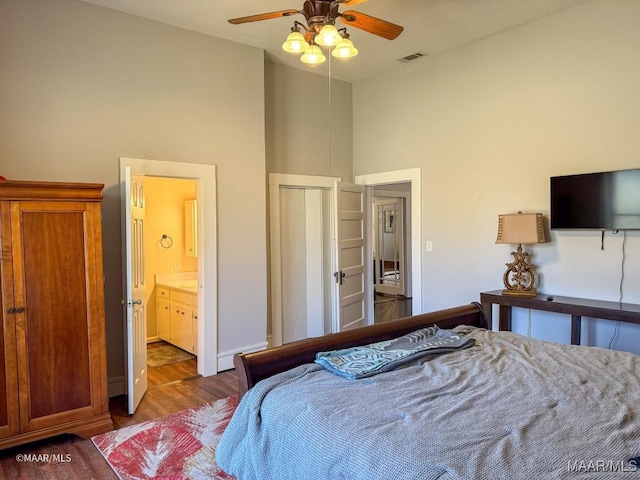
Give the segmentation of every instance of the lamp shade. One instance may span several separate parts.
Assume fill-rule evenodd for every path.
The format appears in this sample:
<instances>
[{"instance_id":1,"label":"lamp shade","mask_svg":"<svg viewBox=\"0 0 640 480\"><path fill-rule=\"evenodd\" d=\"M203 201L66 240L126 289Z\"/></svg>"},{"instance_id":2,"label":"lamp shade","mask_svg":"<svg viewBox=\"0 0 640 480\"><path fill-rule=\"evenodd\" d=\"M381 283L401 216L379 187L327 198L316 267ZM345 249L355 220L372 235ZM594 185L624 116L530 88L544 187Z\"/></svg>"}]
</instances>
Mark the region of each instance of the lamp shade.
<instances>
[{"instance_id":1,"label":"lamp shade","mask_svg":"<svg viewBox=\"0 0 640 480\"><path fill-rule=\"evenodd\" d=\"M309 45L306 41L303 35L299 31L294 31L289 34L285 42L283 43L282 48L286 51L290 53L302 53L308 49Z\"/></svg>"},{"instance_id":2,"label":"lamp shade","mask_svg":"<svg viewBox=\"0 0 640 480\"><path fill-rule=\"evenodd\" d=\"M322 46L333 46L339 43L342 38L340 34L334 25L330 24L325 24L318 33L315 38L315 43Z\"/></svg>"},{"instance_id":3,"label":"lamp shade","mask_svg":"<svg viewBox=\"0 0 640 480\"><path fill-rule=\"evenodd\" d=\"M302 62L311 65L315 65L323 63L326 59L320 48L316 44L311 44L310 46L300 58Z\"/></svg>"},{"instance_id":4,"label":"lamp shade","mask_svg":"<svg viewBox=\"0 0 640 480\"><path fill-rule=\"evenodd\" d=\"M332 56L339 58L348 58L357 55L358 51L354 46L351 40L347 38L343 38L339 44L334 48L332 52Z\"/></svg>"},{"instance_id":5,"label":"lamp shade","mask_svg":"<svg viewBox=\"0 0 640 480\"><path fill-rule=\"evenodd\" d=\"M542 243L546 242L543 221L543 215L540 213L530 213L528 214L519 213L515 214L505 214L499 215L499 223L496 244L527 244Z\"/></svg>"}]
</instances>

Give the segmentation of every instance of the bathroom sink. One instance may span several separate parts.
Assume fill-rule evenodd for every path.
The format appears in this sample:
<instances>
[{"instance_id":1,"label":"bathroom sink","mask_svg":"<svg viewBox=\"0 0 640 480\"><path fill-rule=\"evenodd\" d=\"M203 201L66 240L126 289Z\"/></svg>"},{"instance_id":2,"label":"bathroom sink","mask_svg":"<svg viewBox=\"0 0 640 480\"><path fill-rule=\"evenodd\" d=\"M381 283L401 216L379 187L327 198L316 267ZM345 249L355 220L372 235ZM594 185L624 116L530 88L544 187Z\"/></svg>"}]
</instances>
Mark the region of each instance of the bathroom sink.
<instances>
[{"instance_id":1,"label":"bathroom sink","mask_svg":"<svg viewBox=\"0 0 640 480\"><path fill-rule=\"evenodd\" d=\"M197 280L192 280L194 281L183 282L185 283L180 284L180 287L185 288L197 288Z\"/></svg>"}]
</instances>

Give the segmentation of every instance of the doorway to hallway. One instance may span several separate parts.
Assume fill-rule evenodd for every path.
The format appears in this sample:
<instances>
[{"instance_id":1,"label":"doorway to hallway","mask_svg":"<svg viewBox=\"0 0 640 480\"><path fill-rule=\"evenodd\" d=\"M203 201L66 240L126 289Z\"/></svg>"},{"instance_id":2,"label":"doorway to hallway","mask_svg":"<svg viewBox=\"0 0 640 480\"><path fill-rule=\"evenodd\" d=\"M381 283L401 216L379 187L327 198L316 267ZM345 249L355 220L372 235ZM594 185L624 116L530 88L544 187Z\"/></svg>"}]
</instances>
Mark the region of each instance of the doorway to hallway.
<instances>
[{"instance_id":1,"label":"doorway to hallway","mask_svg":"<svg viewBox=\"0 0 640 480\"><path fill-rule=\"evenodd\" d=\"M406 206L405 223L405 237L404 242L406 271L405 280L405 295L410 299L412 316L422 312L422 253L421 249L422 221L422 177L420 168L408 169L355 176L355 182L366 187L365 196L369 211L368 237L367 248L366 277L371 280L372 287L375 280L374 262L375 258L373 240L376 234L373 227L374 221L374 197L379 190L388 190L388 196L404 197ZM367 288L366 293L366 315L372 324L375 318L374 311L375 292L373 288ZM405 192L399 195L392 191L400 188Z\"/></svg>"},{"instance_id":2,"label":"doorway to hallway","mask_svg":"<svg viewBox=\"0 0 640 480\"><path fill-rule=\"evenodd\" d=\"M403 318L412 315L412 303L411 299L404 296L387 295L378 293L376 293L374 299L374 323L378 324Z\"/></svg>"}]
</instances>

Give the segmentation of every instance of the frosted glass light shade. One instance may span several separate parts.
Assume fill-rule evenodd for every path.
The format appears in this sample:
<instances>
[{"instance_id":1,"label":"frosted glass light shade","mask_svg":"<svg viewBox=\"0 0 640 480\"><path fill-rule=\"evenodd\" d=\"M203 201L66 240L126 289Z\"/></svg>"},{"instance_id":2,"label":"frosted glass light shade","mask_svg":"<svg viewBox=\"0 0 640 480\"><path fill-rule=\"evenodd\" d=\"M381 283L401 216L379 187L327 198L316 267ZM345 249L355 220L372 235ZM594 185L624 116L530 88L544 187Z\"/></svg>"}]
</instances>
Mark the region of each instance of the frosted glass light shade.
<instances>
[{"instance_id":1,"label":"frosted glass light shade","mask_svg":"<svg viewBox=\"0 0 640 480\"><path fill-rule=\"evenodd\" d=\"M300 32L295 31L290 33L285 41L282 46L283 50L290 53L302 53L306 51L309 47L309 45L306 41L304 37Z\"/></svg>"},{"instance_id":2,"label":"frosted glass light shade","mask_svg":"<svg viewBox=\"0 0 640 480\"><path fill-rule=\"evenodd\" d=\"M343 38L339 44L334 48L332 52L332 56L339 58L347 58L352 57L358 54L358 50L354 46L351 40L347 38Z\"/></svg>"},{"instance_id":3,"label":"frosted glass light shade","mask_svg":"<svg viewBox=\"0 0 640 480\"><path fill-rule=\"evenodd\" d=\"M315 65L320 64L326 61L326 58L319 47L316 45L312 44L305 52L301 57L301 62L311 65Z\"/></svg>"},{"instance_id":4,"label":"frosted glass light shade","mask_svg":"<svg viewBox=\"0 0 640 480\"><path fill-rule=\"evenodd\" d=\"M315 38L315 42L319 45L324 46L333 46L339 43L342 38L339 33L335 26L330 24L327 24L322 27L320 31Z\"/></svg>"}]
</instances>

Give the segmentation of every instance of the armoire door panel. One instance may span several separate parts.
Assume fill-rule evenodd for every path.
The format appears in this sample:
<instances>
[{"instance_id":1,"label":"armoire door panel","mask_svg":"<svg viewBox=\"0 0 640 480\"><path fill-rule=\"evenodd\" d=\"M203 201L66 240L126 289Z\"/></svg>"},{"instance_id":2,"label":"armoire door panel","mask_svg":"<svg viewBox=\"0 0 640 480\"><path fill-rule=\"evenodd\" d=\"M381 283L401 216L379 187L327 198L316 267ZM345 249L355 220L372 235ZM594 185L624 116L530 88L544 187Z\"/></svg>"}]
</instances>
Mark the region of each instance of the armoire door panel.
<instances>
[{"instance_id":1,"label":"armoire door panel","mask_svg":"<svg viewBox=\"0 0 640 480\"><path fill-rule=\"evenodd\" d=\"M50 422L57 423L56 414L92 406L90 338L87 295L88 284L86 258L85 204L79 203L15 202L13 206L14 270L16 284L21 286L22 295L16 295L16 303L23 305L23 312L16 315L18 339L23 345L19 382L29 387L22 390L21 414L23 429L40 428L48 422L41 420L32 425L32 421L54 415Z\"/></svg>"},{"instance_id":2,"label":"armoire door panel","mask_svg":"<svg viewBox=\"0 0 640 480\"><path fill-rule=\"evenodd\" d=\"M14 314L5 313L12 307L8 307L2 302L2 297L0 294L0 317L3 321L0 324L0 438L11 436L19 431L19 414L17 398L14 397L17 390L17 371L15 355L15 338L13 320Z\"/></svg>"},{"instance_id":3,"label":"armoire door panel","mask_svg":"<svg viewBox=\"0 0 640 480\"><path fill-rule=\"evenodd\" d=\"M11 248L10 210L8 205L0 203L0 287L0 347L0 438L9 437L19 432L19 408L16 393L18 391L15 340L15 313L8 313L14 311L13 278Z\"/></svg>"}]
</instances>

